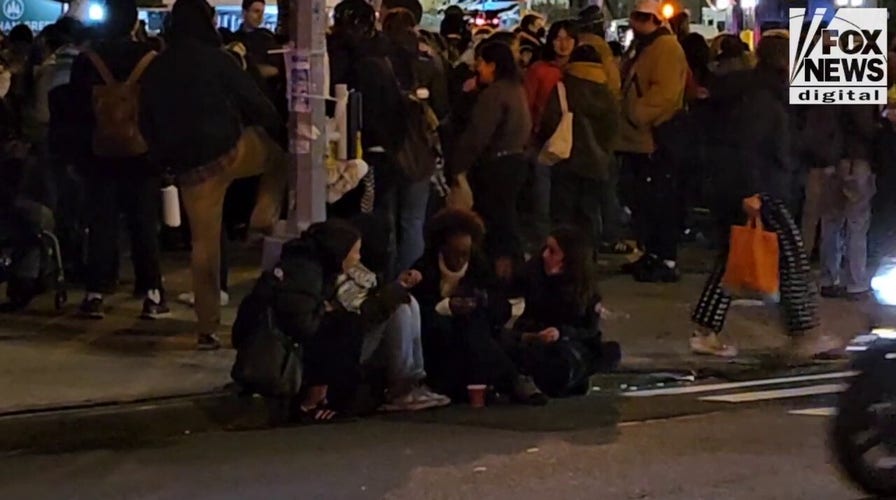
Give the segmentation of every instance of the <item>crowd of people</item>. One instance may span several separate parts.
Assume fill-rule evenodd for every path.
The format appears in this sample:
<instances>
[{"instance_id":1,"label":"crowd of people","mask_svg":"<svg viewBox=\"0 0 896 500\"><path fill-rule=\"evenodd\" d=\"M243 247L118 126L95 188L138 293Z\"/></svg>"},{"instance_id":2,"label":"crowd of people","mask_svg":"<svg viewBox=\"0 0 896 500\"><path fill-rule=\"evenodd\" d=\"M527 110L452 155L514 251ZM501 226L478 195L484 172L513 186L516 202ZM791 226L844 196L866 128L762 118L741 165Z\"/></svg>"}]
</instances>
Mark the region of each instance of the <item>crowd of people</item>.
<instances>
[{"instance_id":1,"label":"crowd of people","mask_svg":"<svg viewBox=\"0 0 896 500\"><path fill-rule=\"evenodd\" d=\"M438 33L420 28L423 12L418 0L384 0L379 13L365 0L342 0L335 8L327 42L331 85L344 84L363 95L361 145L369 179L327 206L329 217L284 246L278 266L264 273L239 309L232 340L237 351L267 318L303 347L304 389L294 414L314 422L341 418L359 387L374 382L385 410L418 410L467 399L469 387L487 386L521 404L542 405L550 398L587 393L589 376L617 365L620 346L600 339L601 300L594 269L599 254L640 255L622 268L638 282L671 283L679 281L678 248L691 229L688 214L697 205L709 208L716 219L721 256L696 307L691 348L697 354L736 356L719 338L732 299L721 284L730 227L757 216L780 238L781 303L799 356L829 355L837 343L818 327L816 289L808 264L817 240L822 269L821 296L857 300L868 294L867 237L882 140L890 126L876 106L790 106L787 98L788 32L764 32L755 53L735 35L723 34L710 41L688 31L686 13L666 21L659 0L635 0L629 19L635 37L630 49L606 40L601 9L589 6L574 19L552 21L528 14L514 32L471 27L458 7L447 8ZM217 29L214 9L203 0L177 0L159 36L146 36L132 0L110 3L105 22L93 27L64 17L34 37L24 26L12 30L6 40L0 76L4 179L0 210L25 212L24 198L50 210L68 273L79 272L87 289L79 313L100 320L104 315L104 297L118 286L119 215L126 214L135 275L134 294L143 300L142 318L155 319L170 313L160 268L160 187L175 183L189 226L193 291L179 298L195 307L199 349L217 349L221 307L227 304L227 239L272 234L286 196L287 158L285 68L275 50L283 42L262 27L263 0L243 1L245 23L237 33ZM39 290L22 283L8 288L13 310L23 308ZM569 145L558 157L555 141Z\"/></svg>"}]
</instances>

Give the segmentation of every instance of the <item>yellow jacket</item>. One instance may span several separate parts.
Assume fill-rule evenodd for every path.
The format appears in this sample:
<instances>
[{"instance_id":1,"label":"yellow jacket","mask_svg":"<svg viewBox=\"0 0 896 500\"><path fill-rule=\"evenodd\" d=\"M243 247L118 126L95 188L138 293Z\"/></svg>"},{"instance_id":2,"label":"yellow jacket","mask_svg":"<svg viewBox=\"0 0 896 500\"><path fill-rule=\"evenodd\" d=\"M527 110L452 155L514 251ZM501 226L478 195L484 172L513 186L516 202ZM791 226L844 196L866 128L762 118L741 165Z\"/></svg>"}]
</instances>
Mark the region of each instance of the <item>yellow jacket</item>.
<instances>
[{"instance_id":1,"label":"yellow jacket","mask_svg":"<svg viewBox=\"0 0 896 500\"><path fill-rule=\"evenodd\" d=\"M622 89L622 118L619 151L652 154L656 148L653 138L653 128L671 118L683 107L685 88L688 71L688 64L683 50L676 38L667 30L662 28L635 59L624 78Z\"/></svg>"}]
</instances>

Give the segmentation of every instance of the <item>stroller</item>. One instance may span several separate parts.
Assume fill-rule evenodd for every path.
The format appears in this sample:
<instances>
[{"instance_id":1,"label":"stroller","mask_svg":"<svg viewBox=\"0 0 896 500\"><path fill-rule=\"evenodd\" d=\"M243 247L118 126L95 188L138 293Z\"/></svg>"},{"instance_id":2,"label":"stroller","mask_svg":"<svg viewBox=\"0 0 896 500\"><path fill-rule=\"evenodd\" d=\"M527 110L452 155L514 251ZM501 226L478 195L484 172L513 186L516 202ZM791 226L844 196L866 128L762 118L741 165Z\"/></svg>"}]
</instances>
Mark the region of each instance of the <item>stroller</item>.
<instances>
[{"instance_id":1,"label":"stroller","mask_svg":"<svg viewBox=\"0 0 896 500\"><path fill-rule=\"evenodd\" d=\"M0 306L0 310L9 311L23 310L38 295L52 289L55 293L54 306L60 311L67 301L67 292L64 272L58 240L53 232L55 224L52 212L45 206L36 202L19 199L12 204L0 208L0 283L6 283L9 302Z\"/></svg>"}]
</instances>

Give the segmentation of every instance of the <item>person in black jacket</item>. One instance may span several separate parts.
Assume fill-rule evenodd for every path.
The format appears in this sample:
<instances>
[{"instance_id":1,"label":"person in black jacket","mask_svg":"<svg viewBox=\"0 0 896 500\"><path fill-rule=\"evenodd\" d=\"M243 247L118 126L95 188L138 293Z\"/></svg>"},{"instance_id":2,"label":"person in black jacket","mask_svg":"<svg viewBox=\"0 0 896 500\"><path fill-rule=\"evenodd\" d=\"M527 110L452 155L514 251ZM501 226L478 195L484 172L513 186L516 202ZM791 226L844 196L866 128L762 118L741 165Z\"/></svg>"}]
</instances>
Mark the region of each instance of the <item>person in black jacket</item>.
<instances>
[{"instance_id":1,"label":"person in black jacket","mask_svg":"<svg viewBox=\"0 0 896 500\"><path fill-rule=\"evenodd\" d=\"M286 243L282 250L280 262L272 271L263 273L252 292L241 304L233 328L232 343L238 351L270 308L273 313L278 327L288 336L304 347L303 396L298 408L298 419L308 421L330 421L347 408L358 379L361 344L361 332L352 327L356 324L346 320L344 311L340 310L336 295L337 276L360 263L361 236L352 224L336 219L312 225L299 238Z\"/></svg>"},{"instance_id":2,"label":"person in black jacket","mask_svg":"<svg viewBox=\"0 0 896 500\"><path fill-rule=\"evenodd\" d=\"M547 240L540 259L532 259L524 270L525 310L505 340L521 372L533 375L537 386L551 398L587 393L589 377L595 373L615 368L620 358L619 345L613 342L602 343L599 322L602 309L601 297L596 284L596 276L592 268L592 251L586 235L576 227L562 226L553 231Z\"/></svg>"},{"instance_id":3,"label":"person in black jacket","mask_svg":"<svg viewBox=\"0 0 896 500\"><path fill-rule=\"evenodd\" d=\"M228 186L236 179L262 174L257 202L250 221L250 232L270 233L279 216L286 185L288 156L270 136L279 134L284 128L274 107L251 78L220 45L220 39L213 23L213 9L203 0L178 0L172 10L167 49L148 67L141 90L140 109L141 129L149 145L152 159L175 173L192 231L192 268L200 349L215 349L220 346L215 334L220 322L220 239L223 203Z\"/></svg>"},{"instance_id":4,"label":"person in black jacket","mask_svg":"<svg viewBox=\"0 0 896 500\"><path fill-rule=\"evenodd\" d=\"M484 223L474 212L447 208L435 216L430 222L426 253L414 267L422 276L422 281L410 291L419 302L423 327L423 351L429 384L434 390L455 400L466 400L468 384L485 384L493 387L499 392L511 395L515 402L532 405L544 405L548 400L535 386L531 379L520 374L498 341L496 334L510 317L509 304L506 299L499 296L494 274L488 261L479 250L484 234Z\"/></svg>"},{"instance_id":5,"label":"person in black jacket","mask_svg":"<svg viewBox=\"0 0 896 500\"><path fill-rule=\"evenodd\" d=\"M89 230L86 281L87 294L80 308L81 315L96 319L104 317L103 294L114 292L118 275L119 213L123 210L127 216L135 275L135 295L145 295L141 318L152 319L169 314L162 289L158 234L160 171L147 161L146 155L124 158L101 158L90 148L98 125L92 102L94 89L106 85L95 62L88 56L95 55L117 82L125 82L150 54L150 46L133 40L132 34L137 24L137 8L134 0L109 3L107 18L98 31L100 38L93 43L90 52L83 52L74 60L70 79L71 91L70 113L78 132L68 146L84 176L87 226ZM140 84L146 86L145 72Z\"/></svg>"}]
</instances>

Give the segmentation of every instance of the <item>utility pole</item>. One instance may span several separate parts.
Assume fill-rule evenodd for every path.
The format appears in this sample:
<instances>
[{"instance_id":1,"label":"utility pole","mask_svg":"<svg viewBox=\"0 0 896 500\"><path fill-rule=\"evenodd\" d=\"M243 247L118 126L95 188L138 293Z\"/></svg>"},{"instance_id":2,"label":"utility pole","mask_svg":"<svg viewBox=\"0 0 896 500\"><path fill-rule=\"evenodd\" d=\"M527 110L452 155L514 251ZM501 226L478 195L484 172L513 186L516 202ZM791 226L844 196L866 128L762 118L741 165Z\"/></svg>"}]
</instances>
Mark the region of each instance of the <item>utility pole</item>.
<instances>
[{"instance_id":1,"label":"utility pole","mask_svg":"<svg viewBox=\"0 0 896 500\"><path fill-rule=\"evenodd\" d=\"M306 79L305 88L296 88L297 92L306 94L293 103L290 112L290 152L293 158L290 199L291 207L289 222L289 233L299 233L312 223L322 221L326 218L326 176L324 162L327 141L326 128L325 101L322 97L329 94L326 84L326 39L327 17L326 0L291 0L290 36L297 50L290 56L298 58L298 65L287 64L287 71L299 69L299 79ZM289 79L291 86L295 87L294 79Z\"/></svg>"}]
</instances>

